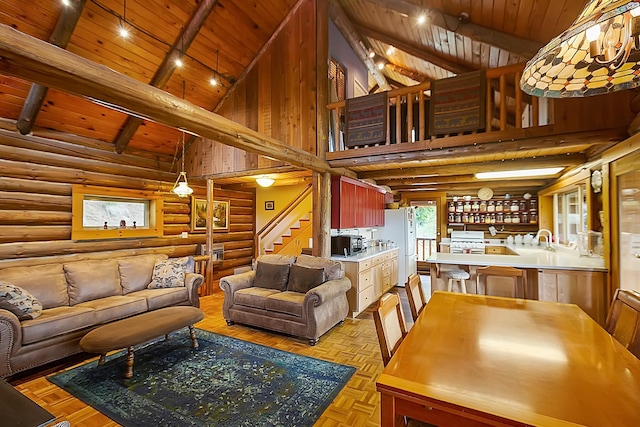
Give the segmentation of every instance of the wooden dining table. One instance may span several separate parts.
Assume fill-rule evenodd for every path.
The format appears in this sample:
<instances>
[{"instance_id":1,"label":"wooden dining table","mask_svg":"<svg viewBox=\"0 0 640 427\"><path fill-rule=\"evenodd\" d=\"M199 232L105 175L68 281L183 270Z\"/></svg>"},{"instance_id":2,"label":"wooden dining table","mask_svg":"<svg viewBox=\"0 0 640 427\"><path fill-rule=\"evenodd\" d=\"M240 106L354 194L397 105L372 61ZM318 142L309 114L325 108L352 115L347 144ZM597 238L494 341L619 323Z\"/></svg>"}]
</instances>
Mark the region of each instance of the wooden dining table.
<instances>
[{"instance_id":1,"label":"wooden dining table","mask_svg":"<svg viewBox=\"0 0 640 427\"><path fill-rule=\"evenodd\" d=\"M607 427L640 426L640 361L576 305L436 291L377 381L381 402L381 427L402 425L406 416L441 426L588 426Z\"/></svg>"}]
</instances>

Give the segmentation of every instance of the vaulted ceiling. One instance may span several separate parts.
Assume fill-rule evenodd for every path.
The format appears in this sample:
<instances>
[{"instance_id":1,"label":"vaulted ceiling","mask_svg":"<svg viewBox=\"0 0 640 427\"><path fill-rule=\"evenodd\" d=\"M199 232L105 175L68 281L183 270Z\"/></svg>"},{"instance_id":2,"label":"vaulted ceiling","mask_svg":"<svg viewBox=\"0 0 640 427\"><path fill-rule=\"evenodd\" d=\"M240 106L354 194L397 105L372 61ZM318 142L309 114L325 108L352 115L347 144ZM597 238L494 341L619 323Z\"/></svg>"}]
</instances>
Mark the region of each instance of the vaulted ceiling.
<instances>
[{"instance_id":1,"label":"vaulted ceiling","mask_svg":"<svg viewBox=\"0 0 640 427\"><path fill-rule=\"evenodd\" d=\"M83 57L170 93L214 112L234 83L243 76L287 16L301 0L66 0L72 6L64 6L61 0L0 0L0 22L34 37L51 42ZM345 20L362 43L361 48L374 51L376 60L385 59L387 66L380 72L376 70L370 80L370 89L382 88L381 81L392 87L413 85L422 81L439 79L474 70L492 68L527 61L542 46L570 25L589 0L328 0L333 21ZM181 132L160 124L135 118L76 96L52 89L34 88L30 81L0 75L0 116L7 120L1 127L15 129L13 122L21 119L23 130L45 135L60 132L113 144L117 152L145 150L169 159L175 156ZM404 164L405 172L383 179L379 167L357 167L363 178L375 178L398 188L409 185L407 171L425 173L411 168L425 164L417 162ZM538 151L538 156L549 156L556 162L569 152L551 146L549 153ZM464 182L465 178L448 178L440 181L443 186ZM121 24L131 31L126 40L117 34ZM440 160L437 164L444 168L456 161L454 151L450 161ZM573 158L572 164L584 160L585 147L580 147L581 156ZM175 67L176 58L183 60L184 67ZM483 162L501 160L497 158L478 158ZM233 177L228 183L242 182L240 178ZM210 84L211 77L217 80L217 87ZM469 168L473 169L473 159L469 159ZM451 172L453 177L465 175ZM300 178L295 171L292 178Z\"/></svg>"}]
</instances>

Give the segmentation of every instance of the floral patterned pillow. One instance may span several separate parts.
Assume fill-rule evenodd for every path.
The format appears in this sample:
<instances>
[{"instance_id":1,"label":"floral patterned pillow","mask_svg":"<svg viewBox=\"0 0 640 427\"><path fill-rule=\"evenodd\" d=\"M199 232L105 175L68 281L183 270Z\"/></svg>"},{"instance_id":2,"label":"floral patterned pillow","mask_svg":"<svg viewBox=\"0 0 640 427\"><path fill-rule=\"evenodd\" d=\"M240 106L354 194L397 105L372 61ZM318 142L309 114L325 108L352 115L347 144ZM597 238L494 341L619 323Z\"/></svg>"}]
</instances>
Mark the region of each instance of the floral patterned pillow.
<instances>
[{"instance_id":1,"label":"floral patterned pillow","mask_svg":"<svg viewBox=\"0 0 640 427\"><path fill-rule=\"evenodd\" d=\"M8 310L15 314L21 321L34 319L41 315L43 307L41 303L28 291L20 287L5 281L0 281L0 299L3 303L3 306L9 307L5 304L9 304L15 308Z\"/></svg>"},{"instance_id":2,"label":"floral patterned pillow","mask_svg":"<svg viewBox=\"0 0 640 427\"><path fill-rule=\"evenodd\" d=\"M153 270L151 283L148 285L148 289L161 288L184 287L185 283L185 275L189 268L191 257L183 257L181 258L160 260L156 261Z\"/></svg>"}]
</instances>

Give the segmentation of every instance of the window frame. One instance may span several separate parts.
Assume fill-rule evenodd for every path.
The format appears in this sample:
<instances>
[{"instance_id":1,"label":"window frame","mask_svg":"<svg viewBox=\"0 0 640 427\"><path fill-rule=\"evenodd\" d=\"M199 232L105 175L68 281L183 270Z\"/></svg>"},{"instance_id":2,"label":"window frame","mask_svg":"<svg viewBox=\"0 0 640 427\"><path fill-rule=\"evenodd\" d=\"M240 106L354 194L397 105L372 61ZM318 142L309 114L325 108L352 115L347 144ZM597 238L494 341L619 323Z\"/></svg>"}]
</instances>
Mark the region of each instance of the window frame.
<instances>
[{"instance_id":1,"label":"window frame","mask_svg":"<svg viewBox=\"0 0 640 427\"><path fill-rule=\"evenodd\" d=\"M88 240L157 237L163 237L163 206L164 198L161 192L145 190L136 190L73 184L72 189L72 225L71 236L72 240ZM98 197L102 199L117 201L121 199L134 200L138 199L149 203L148 218L148 227L144 228L106 229L84 228L83 224L84 210L84 201L87 196L93 198Z\"/></svg>"}]
</instances>

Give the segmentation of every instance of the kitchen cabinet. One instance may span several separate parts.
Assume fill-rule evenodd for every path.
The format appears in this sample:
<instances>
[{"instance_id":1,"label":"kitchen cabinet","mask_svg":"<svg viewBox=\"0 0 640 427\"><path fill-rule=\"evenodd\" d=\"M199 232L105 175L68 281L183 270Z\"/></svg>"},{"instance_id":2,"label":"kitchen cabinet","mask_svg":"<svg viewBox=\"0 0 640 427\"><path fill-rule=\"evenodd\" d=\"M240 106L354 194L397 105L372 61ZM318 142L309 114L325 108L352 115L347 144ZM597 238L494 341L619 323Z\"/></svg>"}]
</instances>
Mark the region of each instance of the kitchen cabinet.
<instances>
[{"instance_id":1,"label":"kitchen cabinet","mask_svg":"<svg viewBox=\"0 0 640 427\"><path fill-rule=\"evenodd\" d=\"M380 298L386 292L397 285L398 269L398 249L392 249L376 255L360 260L349 261L348 258L340 259L344 266L345 274L351 281L351 289L347 292L347 296L349 303L349 309L352 317L355 317Z\"/></svg>"},{"instance_id":2,"label":"kitchen cabinet","mask_svg":"<svg viewBox=\"0 0 640 427\"><path fill-rule=\"evenodd\" d=\"M379 188L363 182L346 177L332 177L331 228L338 229L379 226L384 226L384 191Z\"/></svg>"},{"instance_id":3,"label":"kitchen cabinet","mask_svg":"<svg viewBox=\"0 0 640 427\"><path fill-rule=\"evenodd\" d=\"M538 271L538 296L539 300L544 301L567 303L572 303L577 305L594 319L601 325L605 324L608 304L605 287L606 277L606 273L593 271L561 270L542 269Z\"/></svg>"}]
</instances>

